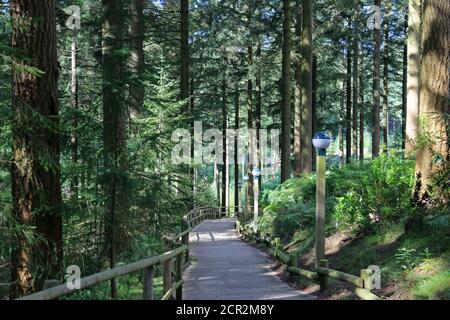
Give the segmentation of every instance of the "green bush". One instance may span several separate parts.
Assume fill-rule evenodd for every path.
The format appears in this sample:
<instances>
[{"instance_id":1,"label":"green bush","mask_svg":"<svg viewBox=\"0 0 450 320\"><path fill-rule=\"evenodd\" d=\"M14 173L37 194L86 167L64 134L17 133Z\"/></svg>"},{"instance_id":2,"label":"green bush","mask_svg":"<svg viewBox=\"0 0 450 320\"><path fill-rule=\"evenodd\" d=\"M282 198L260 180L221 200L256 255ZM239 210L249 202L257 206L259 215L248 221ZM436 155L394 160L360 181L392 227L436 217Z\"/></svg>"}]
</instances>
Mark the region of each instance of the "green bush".
<instances>
[{"instance_id":1,"label":"green bush","mask_svg":"<svg viewBox=\"0 0 450 320\"><path fill-rule=\"evenodd\" d=\"M414 176L414 162L403 159L393 153L388 154L383 154L369 163L358 167L354 165L347 166L342 169L337 169L331 174L333 183L334 193L336 200L333 210L332 217L338 227L346 228L350 226L355 226L365 228L375 221L388 222L397 221L414 213L414 208L411 202L411 191L413 186Z\"/></svg>"},{"instance_id":2,"label":"green bush","mask_svg":"<svg viewBox=\"0 0 450 320\"><path fill-rule=\"evenodd\" d=\"M327 218L328 228L349 229L367 229L375 222L396 222L414 213L414 207L410 201L414 178L414 162L404 159L394 153L386 153L367 163L348 164L342 168L333 168L327 171L327 197L326 201L327 215L331 215L331 219ZM269 187L262 193L262 202L263 214L259 221L260 231L282 238L293 235L296 230L313 226L314 220L316 183L316 174L309 174L298 178L288 180L274 189Z\"/></svg>"},{"instance_id":3,"label":"green bush","mask_svg":"<svg viewBox=\"0 0 450 320\"><path fill-rule=\"evenodd\" d=\"M261 232L277 237L284 238L287 236L292 237L296 231L305 227L312 225L314 217L315 181L315 175L306 175L299 179L290 179L273 190L266 190L263 192L262 199L263 214L259 220L258 225Z\"/></svg>"}]
</instances>

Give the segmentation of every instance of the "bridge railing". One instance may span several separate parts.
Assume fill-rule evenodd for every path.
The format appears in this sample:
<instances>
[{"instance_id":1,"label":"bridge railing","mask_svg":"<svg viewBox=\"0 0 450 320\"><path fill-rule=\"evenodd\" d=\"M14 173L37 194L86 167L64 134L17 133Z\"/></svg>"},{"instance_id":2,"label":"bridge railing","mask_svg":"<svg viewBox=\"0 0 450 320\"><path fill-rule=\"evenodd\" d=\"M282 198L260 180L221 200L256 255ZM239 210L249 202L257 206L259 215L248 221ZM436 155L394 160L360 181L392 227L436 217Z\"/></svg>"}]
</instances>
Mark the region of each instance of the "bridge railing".
<instances>
[{"instance_id":1,"label":"bridge railing","mask_svg":"<svg viewBox=\"0 0 450 320\"><path fill-rule=\"evenodd\" d=\"M138 272L143 272L143 300L153 300L154 296L153 291L154 267L161 264L163 271L163 293L162 300L175 299L182 300L182 289L183 283L182 274L185 263L189 261L189 232L197 225L206 219L217 219L223 216L222 207L200 207L192 210L182 218L182 228L180 233L176 235L164 237L166 250L167 251L157 256L150 257L139 261L100 272L80 279L80 285L78 289L73 289L65 283L59 285L57 280L47 280L44 285L45 289L39 292L19 298L18 300L52 300L64 297L74 293L80 290L95 286L103 282L108 281L123 276Z\"/></svg>"},{"instance_id":2,"label":"bridge railing","mask_svg":"<svg viewBox=\"0 0 450 320\"><path fill-rule=\"evenodd\" d=\"M98 273L86 277L80 278L80 287L77 289L73 289L65 283L44 290L18 299L19 300L52 300L67 296L79 290L85 289L116 278L140 271L143 271L143 281L144 285L143 292L143 300L153 300L153 280L154 276L153 267L159 264L163 264L163 289L164 294L161 300L167 300L173 298L174 294L176 299L182 299L182 286L183 282L182 278L183 256L188 249L186 245L183 245L157 256L150 257L133 263L117 267ZM172 270L175 269L175 281L172 281ZM46 282L48 283L56 280L51 280ZM175 259L175 268L174 268L174 261Z\"/></svg>"},{"instance_id":3,"label":"bridge railing","mask_svg":"<svg viewBox=\"0 0 450 320\"><path fill-rule=\"evenodd\" d=\"M298 267L298 260L296 254L290 254L284 251L295 244L289 244L283 247L279 238L273 239L267 236L262 236L247 225L239 224L238 230L244 238L260 243L264 244L272 254L278 260L283 264L287 266L287 271L292 274L302 276L314 281L319 282L320 290L323 291L327 287L328 279L331 278L345 282L352 285L356 286L355 292L357 296L364 300L383 300L372 292L373 286L370 276L372 271L363 268L359 277L351 274L332 269L328 267L328 260L324 259L319 262L319 267L315 268L313 271L304 269Z\"/></svg>"}]
</instances>

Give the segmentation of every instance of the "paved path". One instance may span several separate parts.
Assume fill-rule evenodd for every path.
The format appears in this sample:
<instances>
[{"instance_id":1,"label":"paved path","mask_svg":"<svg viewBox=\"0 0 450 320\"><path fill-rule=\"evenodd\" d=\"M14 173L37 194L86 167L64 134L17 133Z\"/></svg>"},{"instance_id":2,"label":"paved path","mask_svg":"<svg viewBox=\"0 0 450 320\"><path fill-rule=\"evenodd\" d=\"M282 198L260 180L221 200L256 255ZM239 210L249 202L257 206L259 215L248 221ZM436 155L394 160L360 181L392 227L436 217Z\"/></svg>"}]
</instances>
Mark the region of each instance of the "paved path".
<instances>
[{"instance_id":1,"label":"paved path","mask_svg":"<svg viewBox=\"0 0 450 320\"><path fill-rule=\"evenodd\" d=\"M190 237L191 254L195 257L193 262L186 270L184 274L185 283L183 287L183 299L190 300L256 300L267 299L300 300L313 299L313 297L292 288L279 280L275 273L270 270L271 262L265 253L240 240L235 229L235 219L223 219L221 220L207 220L195 228Z\"/></svg>"}]
</instances>

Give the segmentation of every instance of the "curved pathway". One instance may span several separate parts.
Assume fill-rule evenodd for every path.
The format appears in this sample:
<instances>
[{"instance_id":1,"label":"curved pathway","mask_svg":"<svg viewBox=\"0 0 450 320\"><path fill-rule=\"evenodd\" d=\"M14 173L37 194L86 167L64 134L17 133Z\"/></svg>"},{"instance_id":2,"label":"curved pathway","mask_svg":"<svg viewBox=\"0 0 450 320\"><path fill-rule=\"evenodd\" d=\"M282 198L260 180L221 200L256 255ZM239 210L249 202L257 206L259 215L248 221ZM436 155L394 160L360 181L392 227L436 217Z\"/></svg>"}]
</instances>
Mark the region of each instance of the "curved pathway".
<instances>
[{"instance_id":1,"label":"curved pathway","mask_svg":"<svg viewBox=\"0 0 450 320\"><path fill-rule=\"evenodd\" d=\"M190 300L252 300L271 299L294 300L309 300L315 297L294 289L282 282L270 268L271 262L265 253L240 240L235 229L236 219L222 219L220 220L207 220L195 228L190 235L190 253L193 257L193 261L184 273L183 299Z\"/></svg>"}]
</instances>

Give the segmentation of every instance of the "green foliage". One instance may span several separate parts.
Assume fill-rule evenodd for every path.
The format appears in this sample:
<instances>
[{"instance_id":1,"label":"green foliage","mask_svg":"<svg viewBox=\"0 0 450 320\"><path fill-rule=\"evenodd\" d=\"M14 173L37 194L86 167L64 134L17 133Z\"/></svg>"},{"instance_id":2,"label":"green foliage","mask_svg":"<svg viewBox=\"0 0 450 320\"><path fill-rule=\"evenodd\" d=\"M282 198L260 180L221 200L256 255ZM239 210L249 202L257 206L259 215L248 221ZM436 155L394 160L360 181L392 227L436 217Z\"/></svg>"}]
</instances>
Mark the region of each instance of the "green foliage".
<instances>
[{"instance_id":1,"label":"green foliage","mask_svg":"<svg viewBox=\"0 0 450 320\"><path fill-rule=\"evenodd\" d=\"M398 265L404 270L410 270L417 266L420 262L420 258L418 254L417 255L417 250L413 248L409 248L403 247L398 249L396 255L395 253L395 258Z\"/></svg>"},{"instance_id":2,"label":"green foliage","mask_svg":"<svg viewBox=\"0 0 450 320\"><path fill-rule=\"evenodd\" d=\"M450 204L450 162L445 159L442 155L438 154L434 154L433 158L433 162L436 163L436 162L440 163L440 169L433 173L431 177L431 192L430 196L436 210L444 213L448 213L448 208Z\"/></svg>"},{"instance_id":3,"label":"green foliage","mask_svg":"<svg viewBox=\"0 0 450 320\"><path fill-rule=\"evenodd\" d=\"M298 179L291 179L272 190L268 189L264 189L262 197L263 214L259 222L259 227L262 232L274 235L281 238L288 237L292 237L296 231L311 226L313 222L315 209L314 203L315 195L315 175L310 174Z\"/></svg>"},{"instance_id":4,"label":"green foliage","mask_svg":"<svg viewBox=\"0 0 450 320\"><path fill-rule=\"evenodd\" d=\"M413 162L401 158L393 153L381 155L369 163L358 167L354 166L346 166L342 170L338 169L332 172L333 193L336 197L336 202L333 209L332 217L338 227L347 228L351 226L366 228L373 222L387 222L398 221L401 219L414 214L414 208L411 202L411 192L413 184L414 170L414 166Z\"/></svg>"},{"instance_id":5,"label":"green foliage","mask_svg":"<svg viewBox=\"0 0 450 320\"><path fill-rule=\"evenodd\" d=\"M431 277L427 277L427 278L423 280L414 288L413 293L416 299L427 300L450 300L450 271L446 271Z\"/></svg>"},{"instance_id":6,"label":"green foliage","mask_svg":"<svg viewBox=\"0 0 450 320\"><path fill-rule=\"evenodd\" d=\"M433 217L427 221L428 224L434 227L442 227L442 228L446 227L450 227L450 214L445 214L443 215L438 215Z\"/></svg>"}]
</instances>

